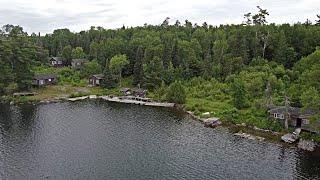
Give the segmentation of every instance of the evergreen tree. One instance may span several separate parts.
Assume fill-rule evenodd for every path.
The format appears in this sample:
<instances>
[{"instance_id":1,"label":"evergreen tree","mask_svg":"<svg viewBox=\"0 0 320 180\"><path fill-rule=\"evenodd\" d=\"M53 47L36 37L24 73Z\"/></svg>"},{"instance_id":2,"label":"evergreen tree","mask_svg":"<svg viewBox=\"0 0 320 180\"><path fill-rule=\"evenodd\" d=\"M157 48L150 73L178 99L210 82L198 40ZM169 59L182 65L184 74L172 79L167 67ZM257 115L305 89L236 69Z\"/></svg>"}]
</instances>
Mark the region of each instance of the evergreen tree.
<instances>
[{"instance_id":1,"label":"evergreen tree","mask_svg":"<svg viewBox=\"0 0 320 180\"><path fill-rule=\"evenodd\" d=\"M247 90L246 90L244 82L239 78L235 78L233 83L231 85L231 89L233 100L234 106L239 109L246 107L247 101Z\"/></svg>"},{"instance_id":2,"label":"evergreen tree","mask_svg":"<svg viewBox=\"0 0 320 180\"><path fill-rule=\"evenodd\" d=\"M142 85L143 81L143 58L144 54L141 46L139 46L136 52L135 61L133 71L133 83L134 85L138 85L138 84Z\"/></svg>"},{"instance_id":3,"label":"evergreen tree","mask_svg":"<svg viewBox=\"0 0 320 180\"><path fill-rule=\"evenodd\" d=\"M71 65L72 55L72 48L69 44L68 46L65 46L62 51L62 56L65 61L64 64L67 65Z\"/></svg>"},{"instance_id":4,"label":"evergreen tree","mask_svg":"<svg viewBox=\"0 0 320 180\"><path fill-rule=\"evenodd\" d=\"M162 82L163 70L163 66L160 58L156 56L148 63L144 65L144 86L148 88L148 89L152 89L156 88L160 86Z\"/></svg>"},{"instance_id":5,"label":"evergreen tree","mask_svg":"<svg viewBox=\"0 0 320 180\"><path fill-rule=\"evenodd\" d=\"M170 85L167 93L166 96L167 101L174 103L180 104L184 104L186 101L186 92L184 87L181 82L177 81Z\"/></svg>"}]
</instances>

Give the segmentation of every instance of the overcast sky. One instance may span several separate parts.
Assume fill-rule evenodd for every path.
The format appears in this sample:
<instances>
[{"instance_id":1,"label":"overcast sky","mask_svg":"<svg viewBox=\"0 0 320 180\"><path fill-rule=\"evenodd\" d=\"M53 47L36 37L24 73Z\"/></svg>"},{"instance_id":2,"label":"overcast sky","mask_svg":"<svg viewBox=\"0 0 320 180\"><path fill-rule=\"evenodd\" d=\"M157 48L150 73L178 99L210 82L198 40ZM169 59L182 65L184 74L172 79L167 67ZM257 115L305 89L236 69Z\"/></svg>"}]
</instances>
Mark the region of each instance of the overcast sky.
<instances>
[{"instance_id":1,"label":"overcast sky","mask_svg":"<svg viewBox=\"0 0 320 180\"><path fill-rule=\"evenodd\" d=\"M314 22L316 18L316 14L320 14L320 0L0 0L0 25L9 24L20 25L29 33L33 32L50 33L55 29L60 28L68 28L72 31L78 32L82 30L86 30L92 26L102 26L106 28L120 28L123 24L126 26L141 26L145 23L152 24L160 24L166 17L170 17L170 24L173 24L177 19L182 23L186 18L193 23L201 24L206 21L209 24L216 25L233 23L237 24L243 22L243 14L249 12L256 12L256 6L258 5L269 11L270 15L267 22L282 23L304 22L308 18Z\"/></svg>"}]
</instances>

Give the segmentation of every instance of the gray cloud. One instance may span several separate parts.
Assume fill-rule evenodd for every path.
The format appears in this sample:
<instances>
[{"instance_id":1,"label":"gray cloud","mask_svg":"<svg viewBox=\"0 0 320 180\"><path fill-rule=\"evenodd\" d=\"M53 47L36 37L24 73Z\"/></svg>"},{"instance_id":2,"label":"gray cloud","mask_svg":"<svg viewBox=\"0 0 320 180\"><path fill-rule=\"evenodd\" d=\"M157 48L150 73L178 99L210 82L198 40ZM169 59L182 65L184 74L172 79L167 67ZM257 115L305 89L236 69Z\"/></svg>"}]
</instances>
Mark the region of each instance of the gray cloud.
<instances>
[{"instance_id":1,"label":"gray cloud","mask_svg":"<svg viewBox=\"0 0 320 180\"><path fill-rule=\"evenodd\" d=\"M128 26L139 26L145 23L152 24L159 24L167 17L171 18L172 24L177 19L182 22L186 19L194 23L201 24L205 21L210 24L216 25L228 23L240 23L243 19L243 14L247 12L256 12L256 4L268 9L270 13L269 22L282 23L286 22L291 23L299 21L302 22L308 18L314 20L318 12L319 15L320 3L315 0L270 0L261 2L260 0L240 0L236 1L232 0L177 0L173 1L167 0L137 0L133 1L127 0L93 0L89 1L85 0L32 0L28 1L20 0L0 0L0 25L7 24L19 24L29 33L34 32L49 33L58 28L68 28L73 31L79 31L88 29L91 25L102 26L108 28L116 28L121 27L123 23Z\"/></svg>"}]
</instances>

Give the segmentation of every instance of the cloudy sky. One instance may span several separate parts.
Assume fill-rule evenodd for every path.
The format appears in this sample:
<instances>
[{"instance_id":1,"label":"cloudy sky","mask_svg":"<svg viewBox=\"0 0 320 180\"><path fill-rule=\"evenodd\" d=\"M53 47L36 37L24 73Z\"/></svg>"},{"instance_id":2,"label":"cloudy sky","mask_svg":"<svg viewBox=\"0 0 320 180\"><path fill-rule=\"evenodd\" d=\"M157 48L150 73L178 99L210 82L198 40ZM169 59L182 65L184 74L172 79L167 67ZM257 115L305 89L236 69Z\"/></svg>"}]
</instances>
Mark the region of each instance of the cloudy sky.
<instances>
[{"instance_id":1,"label":"cloudy sky","mask_svg":"<svg viewBox=\"0 0 320 180\"><path fill-rule=\"evenodd\" d=\"M102 26L106 28L120 28L123 24L126 26L140 26L145 23L152 24L159 24L167 17L171 17L171 24L178 20L182 22L186 19L194 23L202 24L205 20L209 24L215 25L231 23L241 23L243 20L243 14L247 12L255 12L257 4L268 10L270 14L268 18L269 22L282 23L286 22L291 23L299 21L303 22L308 18L314 22L316 18L316 14L320 14L320 0L0 0L0 25L9 24L21 25L28 33L34 32L51 33L54 29L61 28L68 28L72 31L88 30L90 26Z\"/></svg>"}]
</instances>

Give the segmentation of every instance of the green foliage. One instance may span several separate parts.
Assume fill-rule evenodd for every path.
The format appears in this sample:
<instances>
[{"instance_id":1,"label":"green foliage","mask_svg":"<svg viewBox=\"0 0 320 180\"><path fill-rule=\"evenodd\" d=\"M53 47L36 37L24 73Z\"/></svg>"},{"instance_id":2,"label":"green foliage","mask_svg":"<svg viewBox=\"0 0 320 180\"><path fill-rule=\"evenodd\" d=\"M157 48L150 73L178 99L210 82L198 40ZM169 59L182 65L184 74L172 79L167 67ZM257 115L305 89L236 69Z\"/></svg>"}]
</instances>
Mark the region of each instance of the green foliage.
<instances>
[{"instance_id":1,"label":"green foliage","mask_svg":"<svg viewBox=\"0 0 320 180\"><path fill-rule=\"evenodd\" d=\"M141 85L143 81L143 61L142 63L143 57L143 51L141 46L139 46L136 53L135 64L134 63L133 75L134 77L133 84L136 85L140 84Z\"/></svg>"},{"instance_id":2,"label":"green foliage","mask_svg":"<svg viewBox=\"0 0 320 180\"><path fill-rule=\"evenodd\" d=\"M76 48L72 50L71 55L72 58L75 59L82 59L86 57L86 54L84 52L82 47L76 47Z\"/></svg>"},{"instance_id":3,"label":"green foliage","mask_svg":"<svg viewBox=\"0 0 320 180\"><path fill-rule=\"evenodd\" d=\"M108 89L115 88L117 86L117 82L116 78L111 71L108 66L104 69L103 75L104 73L104 80L103 80L101 85L103 86L101 87L108 88Z\"/></svg>"},{"instance_id":4,"label":"green foliage","mask_svg":"<svg viewBox=\"0 0 320 180\"><path fill-rule=\"evenodd\" d=\"M98 60L92 60L92 61L85 63L80 69L80 73L82 78L89 78L91 75L98 74L102 73L102 69L100 65L97 61Z\"/></svg>"},{"instance_id":5,"label":"green foliage","mask_svg":"<svg viewBox=\"0 0 320 180\"><path fill-rule=\"evenodd\" d=\"M62 57L63 57L65 61L64 63L67 65L71 65L71 61L73 57L72 56L73 54L72 53L73 51L71 45L67 45L69 46L65 46L62 51Z\"/></svg>"},{"instance_id":6,"label":"green foliage","mask_svg":"<svg viewBox=\"0 0 320 180\"><path fill-rule=\"evenodd\" d=\"M170 85L167 93L166 96L167 101L180 104L184 104L186 101L186 94L185 89L181 82L177 81Z\"/></svg>"},{"instance_id":7,"label":"green foliage","mask_svg":"<svg viewBox=\"0 0 320 180\"><path fill-rule=\"evenodd\" d=\"M236 108L240 109L246 107L247 107L247 90L246 90L244 82L240 79L238 78L237 77L231 85L231 90L233 99L233 103Z\"/></svg>"},{"instance_id":8,"label":"green foliage","mask_svg":"<svg viewBox=\"0 0 320 180\"><path fill-rule=\"evenodd\" d=\"M112 71L117 74L119 74L119 75L121 79L121 72L124 67L125 66L129 64L129 60L128 62L126 55L117 55L111 58L109 66L111 71Z\"/></svg>"},{"instance_id":9,"label":"green foliage","mask_svg":"<svg viewBox=\"0 0 320 180\"><path fill-rule=\"evenodd\" d=\"M152 89L156 88L160 86L162 82L163 70L164 72L163 67L161 59L159 57L155 56L152 60L143 67L144 75L144 87L147 87L148 89Z\"/></svg>"}]
</instances>

